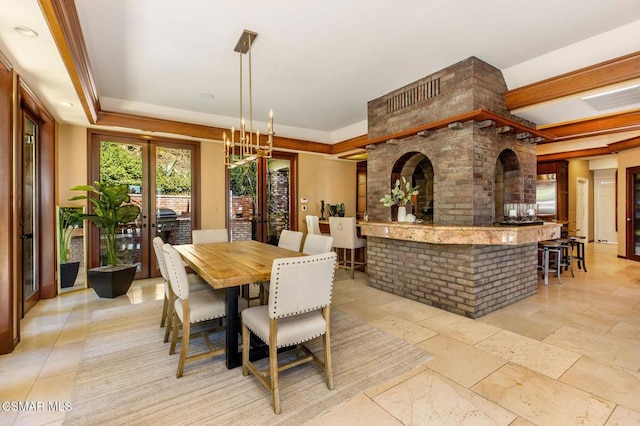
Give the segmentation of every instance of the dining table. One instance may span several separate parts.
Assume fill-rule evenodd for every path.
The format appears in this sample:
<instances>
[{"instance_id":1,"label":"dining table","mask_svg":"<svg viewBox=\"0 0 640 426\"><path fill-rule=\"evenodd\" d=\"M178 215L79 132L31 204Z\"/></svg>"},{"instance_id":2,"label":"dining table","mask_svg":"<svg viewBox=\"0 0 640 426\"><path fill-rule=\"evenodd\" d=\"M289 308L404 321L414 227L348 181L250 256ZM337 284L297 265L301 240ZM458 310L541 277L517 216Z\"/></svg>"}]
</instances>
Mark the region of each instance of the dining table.
<instances>
[{"instance_id":1,"label":"dining table","mask_svg":"<svg viewBox=\"0 0 640 426\"><path fill-rule=\"evenodd\" d=\"M238 313L238 300L241 286L253 283L258 283L270 280L272 266L274 259L304 256L304 254L253 240L244 240L218 243L176 245L175 248L180 254L185 263L214 289L224 289L226 293L226 348L225 352L226 364L228 369L240 366L242 362L242 353L239 347L240 319Z\"/></svg>"}]
</instances>

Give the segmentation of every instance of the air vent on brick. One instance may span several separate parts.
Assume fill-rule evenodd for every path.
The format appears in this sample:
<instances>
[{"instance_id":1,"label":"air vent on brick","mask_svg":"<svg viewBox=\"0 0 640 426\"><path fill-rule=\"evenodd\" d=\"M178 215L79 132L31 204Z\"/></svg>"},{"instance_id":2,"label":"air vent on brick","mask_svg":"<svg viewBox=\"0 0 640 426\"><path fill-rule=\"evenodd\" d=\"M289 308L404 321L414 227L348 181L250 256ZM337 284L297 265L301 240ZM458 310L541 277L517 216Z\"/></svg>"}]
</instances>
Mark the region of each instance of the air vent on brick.
<instances>
[{"instance_id":1,"label":"air vent on brick","mask_svg":"<svg viewBox=\"0 0 640 426\"><path fill-rule=\"evenodd\" d=\"M387 101L387 113L392 113L434 97L440 94L440 79L437 78L390 97Z\"/></svg>"}]
</instances>

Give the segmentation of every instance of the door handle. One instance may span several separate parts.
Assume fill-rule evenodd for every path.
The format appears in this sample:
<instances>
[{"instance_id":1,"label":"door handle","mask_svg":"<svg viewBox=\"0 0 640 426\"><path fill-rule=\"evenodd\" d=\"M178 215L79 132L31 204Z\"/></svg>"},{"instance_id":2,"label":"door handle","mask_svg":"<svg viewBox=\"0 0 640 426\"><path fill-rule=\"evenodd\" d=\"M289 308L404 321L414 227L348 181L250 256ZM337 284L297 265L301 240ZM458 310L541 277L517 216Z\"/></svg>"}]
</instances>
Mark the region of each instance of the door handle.
<instances>
[{"instance_id":1,"label":"door handle","mask_svg":"<svg viewBox=\"0 0 640 426\"><path fill-rule=\"evenodd\" d=\"M631 218L626 218L627 222L631 222Z\"/></svg>"},{"instance_id":2,"label":"door handle","mask_svg":"<svg viewBox=\"0 0 640 426\"><path fill-rule=\"evenodd\" d=\"M28 239L32 239L33 237L33 233L28 233L26 234L22 234L21 233L20 238L24 240Z\"/></svg>"}]
</instances>

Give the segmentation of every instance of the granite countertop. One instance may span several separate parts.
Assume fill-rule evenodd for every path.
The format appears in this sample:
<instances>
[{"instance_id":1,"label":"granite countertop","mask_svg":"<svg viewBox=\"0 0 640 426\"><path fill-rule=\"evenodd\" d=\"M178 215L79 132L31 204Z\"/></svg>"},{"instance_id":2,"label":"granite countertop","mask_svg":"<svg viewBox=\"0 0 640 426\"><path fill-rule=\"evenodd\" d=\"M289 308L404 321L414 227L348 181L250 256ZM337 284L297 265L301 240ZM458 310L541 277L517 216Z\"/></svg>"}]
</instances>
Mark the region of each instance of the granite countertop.
<instances>
[{"instance_id":1,"label":"granite countertop","mask_svg":"<svg viewBox=\"0 0 640 426\"><path fill-rule=\"evenodd\" d=\"M521 245L560 237L560 229L562 225L557 223L545 223L540 225L520 226L463 226L437 225L421 223L395 222L360 222L361 233L366 236L438 244L462 244L485 245Z\"/></svg>"}]
</instances>

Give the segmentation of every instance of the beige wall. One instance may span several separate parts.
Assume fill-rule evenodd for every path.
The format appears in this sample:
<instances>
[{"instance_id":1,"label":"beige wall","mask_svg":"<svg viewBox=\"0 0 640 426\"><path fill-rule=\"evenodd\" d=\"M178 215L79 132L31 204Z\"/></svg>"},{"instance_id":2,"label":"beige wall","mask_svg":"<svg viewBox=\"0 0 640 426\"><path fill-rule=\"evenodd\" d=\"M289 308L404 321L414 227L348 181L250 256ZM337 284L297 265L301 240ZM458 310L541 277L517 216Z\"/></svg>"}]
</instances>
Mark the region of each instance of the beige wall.
<instances>
[{"instance_id":1,"label":"beige wall","mask_svg":"<svg viewBox=\"0 0 640 426\"><path fill-rule=\"evenodd\" d=\"M618 198L617 209L618 237L618 254L623 257L626 256L626 199L627 195L626 168L640 166L640 148L633 149L622 151L618 153L617 200Z\"/></svg>"},{"instance_id":2,"label":"beige wall","mask_svg":"<svg viewBox=\"0 0 640 426\"><path fill-rule=\"evenodd\" d=\"M209 141L202 141L200 151L201 159L201 214L200 219L201 229L225 228L225 176L224 157L222 149L222 144Z\"/></svg>"},{"instance_id":3,"label":"beige wall","mask_svg":"<svg viewBox=\"0 0 640 426\"><path fill-rule=\"evenodd\" d=\"M589 188L588 195L589 199L588 218L588 230L578 230L578 235L585 235L591 242L594 237L594 188L593 175L589 168L589 161L585 160L574 160L569 162L568 175L568 198L568 211L569 229L575 229L576 215L576 205L577 179L582 178L587 179Z\"/></svg>"},{"instance_id":4,"label":"beige wall","mask_svg":"<svg viewBox=\"0 0 640 426\"><path fill-rule=\"evenodd\" d=\"M299 221L298 230L307 232L305 221L306 214L320 216L321 200L325 200L325 209L327 204L345 203L345 216L355 216L356 212L356 162L335 159L320 155L300 153L298 159L298 198L308 198L307 212L301 211L303 204L299 204ZM326 209L324 217L329 217Z\"/></svg>"},{"instance_id":5,"label":"beige wall","mask_svg":"<svg viewBox=\"0 0 640 426\"><path fill-rule=\"evenodd\" d=\"M347 216L355 216L356 206L356 163L348 161L329 158L325 156L299 153L298 176L299 198L308 197L308 212L301 211L302 204L299 203L299 220L298 229L306 232L305 218L306 214L320 215L320 200L324 200L328 204L345 203ZM201 144L201 228L221 228L225 226L225 195L224 190L225 174L222 144L204 140ZM67 189L73 186L87 183L87 128L69 125L59 125L58 132L57 197L58 204L70 204L66 200L73 195L77 195Z\"/></svg>"},{"instance_id":6,"label":"beige wall","mask_svg":"<svg viewBox=\"0 0 640 426\"><path fill-rule=\"evenodd\" d=\"M63 124L59 124L57 132L57 149L56 186L57 190L56 195L56 202L58 205L85 204L81 202L69 202L68 198L75 195L81 195L81 193L68 190L74 186L88 184L87 177L87 128Z\"/></svg>"}]
</instances>

